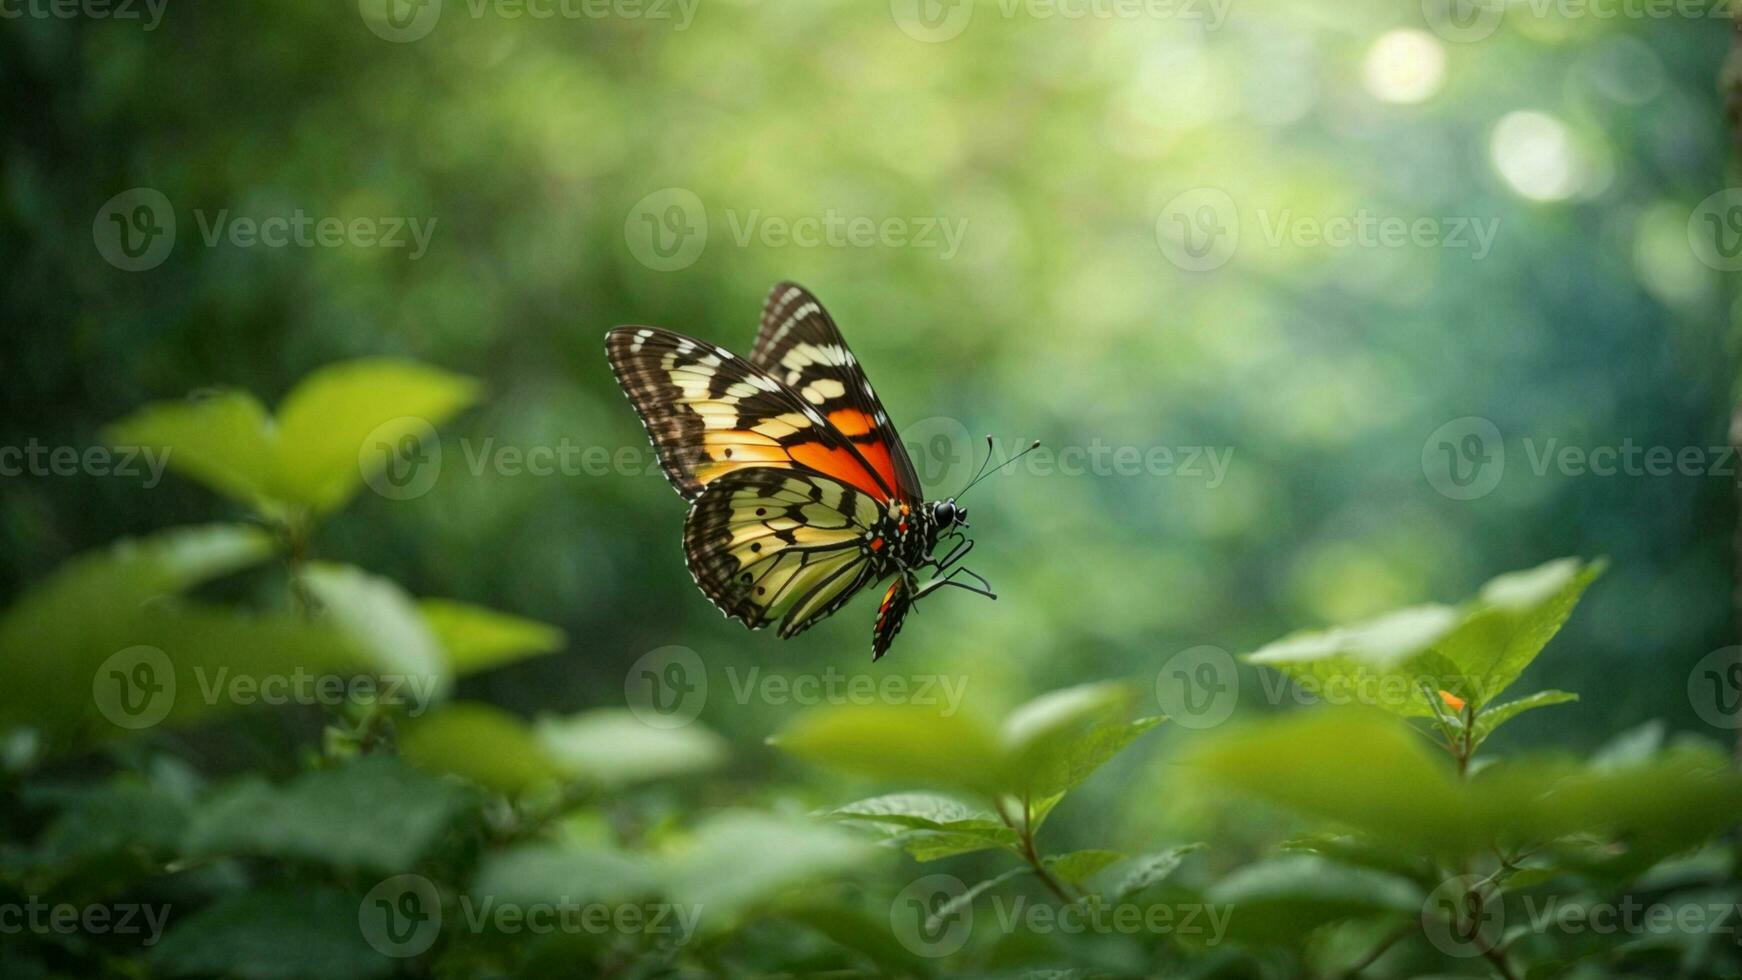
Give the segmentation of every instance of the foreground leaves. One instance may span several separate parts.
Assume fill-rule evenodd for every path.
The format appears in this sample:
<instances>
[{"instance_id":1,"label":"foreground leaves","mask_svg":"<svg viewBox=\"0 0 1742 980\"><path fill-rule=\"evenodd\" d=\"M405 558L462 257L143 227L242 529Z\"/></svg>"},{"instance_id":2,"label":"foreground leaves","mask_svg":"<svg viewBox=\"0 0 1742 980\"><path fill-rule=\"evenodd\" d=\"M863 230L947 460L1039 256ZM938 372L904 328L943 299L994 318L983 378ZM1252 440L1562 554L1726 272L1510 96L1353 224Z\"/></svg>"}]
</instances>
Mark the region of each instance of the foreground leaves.
<instances>
[{"instance_id":1,"label":"foreground leaves","mask_svg":"<svg viewBox=\"0 0 1742 980\"><path fill-rule=\"evenodd\" d=\"M1115 683L1095 683L1046 694L1014 710L1002 727L994 728L964 715L947 716L932 708L918 706L828 707L804 713L771 742L783 749L818 764L882 780L936 785L979 796L1009 795L1033 804L1055 804L1054 798L1079 784L1144 732L1165 720L1158 716L1125 721L1134 697L1128 687Z\"/></svg>"},{"instance_id":2,"label":"foreground leaves","mask_svg":"<svg viewBox=\"0 0 1742 980\"><path fill-rule=\"evenodd\" d=\"M153 403L109 427L108 440L116 446L149 448L165 455L169 466L252 508L269 519L293 523L335 511L400 451L400 443L427 438L426 433L477 399L480 387L470 379L414 362L388 359L365 359L333 365L310 375L287 395L275 419L247 392L227 391L188 400Z\"/></svg>"},{"instance_id":3,"label":"foreground leaves","mask_svg":"<svg viewBox=\"0 0 1742 980\"><path fill-rule=\"evenodd\" d=\"M1362 624L1290 635L1248 656L1250 662L1278 670L1326 700L1359 702L1407 717L1434 718L1441 691L1482 711L1536 658L1566 620L1585 589L1606 566L1567 558L1492 579L1472 600L1458 607L1431 605L1402 610ZM1489 732L1506 718L1490 723Z\"/></svg>"},{"instance_id":4,"label":"foreground leaves","mask_svg":"<svg viewBox=\"0 0 1742 980\"><path fill-rule=\"evenodd\" d=\"M1463 784L1457 781L1449 763L1403 723L1364 709L1322 709L1263 723L1195 747L1188 755L1188 770L1210 782L1366 833L1397 846L1454 858L1487 850L1584 834L1625 837L1638 852L1656 854L1695 844L1722 828L1742 803L1742 779L1728 769L1723 753L1706 746L1688 744L1624 764L1594 767L1561 757L1527 758L1491 766Z\"/></svg>"}]
</instances>

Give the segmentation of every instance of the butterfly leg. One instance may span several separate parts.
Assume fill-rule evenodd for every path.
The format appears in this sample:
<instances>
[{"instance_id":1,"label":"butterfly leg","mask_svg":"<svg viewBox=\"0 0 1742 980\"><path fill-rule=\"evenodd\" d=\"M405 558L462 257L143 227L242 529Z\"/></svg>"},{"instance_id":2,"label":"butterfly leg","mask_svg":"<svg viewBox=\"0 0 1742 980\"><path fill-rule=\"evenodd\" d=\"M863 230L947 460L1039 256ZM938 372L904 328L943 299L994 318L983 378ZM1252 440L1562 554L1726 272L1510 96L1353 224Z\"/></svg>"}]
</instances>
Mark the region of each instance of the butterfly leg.
<instances>
[{"instance_id":1,"label":"butterfly leg","mask_svg":"<svg viewBox=\"0 0 1742 980\"><path fill-rule=\"evenodd\" d=\"M918 598L945 586L956 587L996 600L997 596L991 589L990 583L982 577L964 567L957 567L942 579L933 579L915 593L916 603ZM958 581L954 578L959 574L967 574L979 584Z\"/></svg>"},{"instance_id":2,"label":"butterfly leg","mask_svg":"<svg viewBox=\"0 0 1742 980\"><path fill-rule=\"evenodd\" d=\"M942 573L963 559L972 549L974 542L958 532L946 536L945 541L953 538L955 542L950 551L942 558L933 558L928 561L927 565Z\"/></svg>"}]
</instances>

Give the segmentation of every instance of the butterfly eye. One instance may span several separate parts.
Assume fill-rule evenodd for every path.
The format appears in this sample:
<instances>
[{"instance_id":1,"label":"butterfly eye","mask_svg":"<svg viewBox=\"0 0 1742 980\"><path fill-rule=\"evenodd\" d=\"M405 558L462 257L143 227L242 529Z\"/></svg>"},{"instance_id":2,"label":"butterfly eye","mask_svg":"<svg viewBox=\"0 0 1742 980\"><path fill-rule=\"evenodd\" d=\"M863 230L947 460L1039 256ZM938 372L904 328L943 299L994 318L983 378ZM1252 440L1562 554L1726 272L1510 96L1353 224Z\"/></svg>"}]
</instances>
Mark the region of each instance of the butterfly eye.
<instances>
[{"instance_id":1,"label":"butterfly eye","mask_svg":"<svg viewBox=\"0 0 1742 980\"><path fill-rule=\"evenodd\" d=\"M934 518L940 526L949 526L954 524L958 517L958 510L955 504L945 500L935 505L934 512Z\"/></svg>"}]
</instances>

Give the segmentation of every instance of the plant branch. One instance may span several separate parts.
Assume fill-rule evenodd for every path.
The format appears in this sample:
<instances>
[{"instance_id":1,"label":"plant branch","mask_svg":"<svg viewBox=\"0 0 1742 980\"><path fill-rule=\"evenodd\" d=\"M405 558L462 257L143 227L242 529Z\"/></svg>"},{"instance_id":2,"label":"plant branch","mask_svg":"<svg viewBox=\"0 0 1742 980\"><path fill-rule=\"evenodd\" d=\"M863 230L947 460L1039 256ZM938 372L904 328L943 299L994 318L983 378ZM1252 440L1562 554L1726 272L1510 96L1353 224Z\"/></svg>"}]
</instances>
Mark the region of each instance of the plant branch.
<instances>
[{"instance_id":1,"label":"plant branch","mask_svg":"<svg viewBox=\"0 0 1742 980\"><path fill-rule=\"evenodd\" d=\"M1415 932L1419 925L1419 919L1410 919L1383 938L1375 947L1340 974L1341 980L1352 980L1399 942Z\"/></svg>"},{"instance_id":2,"label":"plant branch","mask_svg":"<svg viewBox=\"0 0 1742 980\"><path fill-rule=\"evenodd\" d=\"M1013 851L1027 863L1042 882L1062 903L1075 904L1079 899L1072 896L1064 885L1046 867L1035 846L1029 799L1026 792L1020 801L1022 808L1022 819L1020 827L1008 816L1001 799L995 801L994 809L1005 824L1017 835L1018 845Z\"/></svg>"}]
</instances>

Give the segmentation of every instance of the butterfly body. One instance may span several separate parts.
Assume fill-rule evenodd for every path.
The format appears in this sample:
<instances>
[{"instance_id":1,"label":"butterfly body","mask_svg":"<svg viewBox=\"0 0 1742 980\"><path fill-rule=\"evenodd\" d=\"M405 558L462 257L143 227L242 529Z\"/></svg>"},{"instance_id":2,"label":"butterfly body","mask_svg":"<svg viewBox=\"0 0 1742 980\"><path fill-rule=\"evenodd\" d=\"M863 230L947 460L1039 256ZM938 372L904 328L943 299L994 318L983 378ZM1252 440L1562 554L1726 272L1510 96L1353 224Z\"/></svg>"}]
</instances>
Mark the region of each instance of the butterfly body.
<instances>
[{"instance_id":1,"label":"butterfly body","mask_svg":"<svg viewBox=\"0 0 1742 980\"><path fill-rule=\"evenodd\" d=\"M725 614L756 630L779 620L781 637L793 636L831 614L869 586L891 578L873 632L874 659L885 653L915 600L947 584L991 597L983 579L955 565L972 547L964 533L966 512L952 500L926 502L914 469L869 381L819 301L800 286L783 282L770 293L752 356L743 360L721 347L655 327L619 326L607 335L607 354L621 386L637 409L671 484L691 505L684 527L685 560L699 588ZM940 576L921 585L917 574L927 569ZM945 541L952 546L943 559L932 554ZM979 586L955 579L967 573Z\"/></svg>"}]
</instances>

